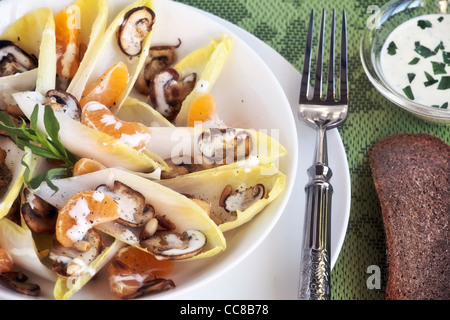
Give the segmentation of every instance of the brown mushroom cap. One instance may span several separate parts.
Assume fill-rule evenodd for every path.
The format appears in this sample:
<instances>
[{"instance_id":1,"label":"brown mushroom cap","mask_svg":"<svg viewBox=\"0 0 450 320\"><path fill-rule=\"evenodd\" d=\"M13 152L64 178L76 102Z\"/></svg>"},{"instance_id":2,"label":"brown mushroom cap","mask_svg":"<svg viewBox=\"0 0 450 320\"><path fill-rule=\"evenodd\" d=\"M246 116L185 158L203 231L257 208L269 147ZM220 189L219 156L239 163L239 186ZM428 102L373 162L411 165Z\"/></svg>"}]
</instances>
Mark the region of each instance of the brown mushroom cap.
<instances>
[{"instance_id":1,"label":"brown mushroom cap","mask_svg":"<svg viewBox=\"0 0 450 320\"><path fill-rule=\"evenodd\" d=\"M217 164L226 164L237 161L243 160L249 156L251 141L249 134L243 130L237 130L233 128L210 128L201 134L197 142L197 147L198 149L206 159Z\"/></svg>"},{"instance_id":2,"label":"brown mushroom cap","mask_svg":"<svg viewBox=\"0 0 450 320\"><path fill-rule=\"evenodd\" d=\"M38 66L38 61L36 57L27 53L22 49L9 40L0 40L0 77L12 75L34 69Z\"/></svg>"},{"instance_id":3,"label":"brown mushroom cap","mask_svg":"<svg viewBox=\"0 0 450 320\"><path fill-rule=\"evenodd\" d=\"M196 75L195 73L188 75L182 79L179 79L179 73L174 69L170 68L161 72L154 76L150 82L150 97L153 108L170 121L174 119L180 111L182 104L185 99L193 90L196 84Z\"/></svg>"},{"instance_id":4,"label":"brown mushroom cap","mask_svg":"<svg viewBox=\"0 0 450 320\"><path fill-rule=\"evenodd\" d=\"M249 187L244 190L231 193L231 186L227 186L225 187L220 200L220 205L228 212L233 213L239 211L244 211L252 205L261 199L265 196L265 188L263 184L259 184Z\"/></svg>"},{"instance_id":5,"label":"brown mushroom cap","mask_svg":"<svg viewBox=\"0 0 450 320\"><path fill-rule=\"evenodd\" d=\"M178 45L174 46L155 46L150 48L148 56L147 56L142 69L138 76L134 88L140 93L148 96L150 93L150 88L149 88L151 79L157 74L163 71L175 62L176 56L175 51L181 44L181 39Z\"/></svg>"},{"instance_id":6,"label":"brown mushroom cap","mask_svg":"<svg viewBox=\"0 0 450 320\"><path fill-rule=\"evenodd\" d=\"M81 106L76 98L72 95L64 91L58 90L51 90L46 93L46 97L49 99L48 104L50 104L55 112L62 112L67 114L68 116L77 121L81 121Z\"/></svg>"},{"instance_id":7,"label":"brown mushroom cap","mask_svg":"<svg viewBox=\"0 0 450 320\"><path fill-rule=\"evenodd\" d=\"M132 9L125 14L122 23L119 27L117 33L118 44L123 53L131 57L139 55L142 51L142 43L145 38L150 32L155 21L155 13L150 8L143 6Z\"/></svg>"},{"instance_id":8,"label":"brown mushroom cap","mask_svg":"<svg viewBox=\"0 0 450 320\"><path fill-rule=\"evenodd\" d=\"M156 258L162 260L180 260L189 258L198 254L205 247L207 239L205 235L199 231L195 230L187 230L181 234L174 231L165 231L161 230L156 232L153 236L140 242L141 246L145 248L150 252L155 255Z\"/></svg>"},{"instance_id":9,"label":"brown mushroom cap","mask_svg":"<svg viewBox=\"0 0 450 320\"><path fill-rule=\"evenodd\" d=\"M12 271L10 272L0 273L0 283L13 290L20 293L31 296L39 296L40 292L40 286L36 284L27 282L28 277L22 273Z\"/></svg>"},{"instance_id":10,"label":"brown mushroom cap","mask_svg":"<svg viewBox=\"0 0 450 320\"><path fill-rule=\"evenodd\" d=\"M25 188L23 191L23 197L24 201L21 207L21 212L24 220L28 226L31 230L38 234L51 234L55 232L56 224L57 217L58 213L57 209L36 195L29 189Z\"/></svg>"},{"instance_id":11,"label":"brown mushroom cap","mask_svg":"<svg viewBox=\"0 0 450 320\"><path fill-rule=\"evenodd\" d=\"M111 189L105 185L98 186L97 190L104 192L112 197L119 205L121 212L120 217L116 222L132 227L143 227L148 221L154 217L154 209L151 205L146 203L146 199L141 193L118 181L115 181L113 186Z\"/></svg>"}]
</instances>

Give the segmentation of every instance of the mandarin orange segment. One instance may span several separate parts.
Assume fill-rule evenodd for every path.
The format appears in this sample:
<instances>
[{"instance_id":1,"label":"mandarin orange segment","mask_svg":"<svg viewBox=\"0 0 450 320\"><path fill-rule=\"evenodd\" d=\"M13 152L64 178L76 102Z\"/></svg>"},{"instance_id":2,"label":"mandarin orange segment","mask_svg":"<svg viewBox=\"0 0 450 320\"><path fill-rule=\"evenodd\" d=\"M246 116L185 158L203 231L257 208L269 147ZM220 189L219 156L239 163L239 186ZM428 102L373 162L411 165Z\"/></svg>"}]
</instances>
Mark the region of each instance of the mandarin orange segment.
<instances>
[{"instance_id":1,"label":"mandarin orange segment","mask_svg":"<svg viewBox=\"0 0 450 320\"><path fill-rule=\"evenodd\" d=\"M71 247L75 242L83 240L88 230L98 224L116 220L120 215L120 210L119 205L115 202L111 196L99 191L88 190L76 193L59 211L56 226L56 238L64 247Z\"/></svg>"},{"instance_id":2,"label":"mandarin orange segment","mask_svg":"<svg viewBox=\"0 0 450 320\"><path fill-rule=\"evenodd\" d=\"M73 78L78 69L80 61L79 58L79 18L76 10L67 9L63 9L56 14L54 18L55 22L55 27L56 47L58 60L57 61L57 74L62 77L69 79Z\"/></svg>"},{"instance_id":3,"label":"mandarin orange segment","mask_svg":"<svg viewBox=\"0 0 450 320\"><path fill-rule=\"evenodd\" d=\"M215 99L213 95L208 93L200 96L194 99L191 104L188 114L188 126L193 127L196 122L205 122L211 120L215 120L217 117L217 105Z\"/></svg>"},{"instance_id":4,"label":"mandarin orange segment","mask_svg":"<svg viewBox=\"0 0 450 320\"><path fill-rule=\"evenodd\" d=\"M110 108L112 108L117 102L119 98L126 89L129 78L128 67L122 62L118 62L118 63L109 68L103 75L85 89L80 100L80 104L82 108L89 102L96 101Z\"/></svg>"},{"instance_id":5,"label":"mandarin orange segment","mask_svg":"<svg viewBox=\"0 0 450 320\"><path fill-rule=\"evenodd\" d=\"M149 128L142 124L137 122L129 122L120 120L105 106L96 102L90 102L82 109L82 123L87 126L102 132L139 151L143 149L151 137L151 132Z\"/></svg>"},{"instance_id":6,"label":"mandarin orange segment","mask_svg":"<svg viewBox=\"0 0 450 320\"><path fill-rule=\"evenodd\" d=\"M4 249L0 248L0 274L3 273L12 271L13 267L13 262L11 258L8 253Z\"/></svg>"},{"instance_id":7,"label":"mandarin orange segment","mask_svg":"<svg viewBox=\"0 0 450 320\"><path fill-rule=\"evenodd\" d=\"M102 169L107 168L99 162L93 159L85 158L80 158L75 164L73 170L73 176L77 176L102 170Z\"/></svg>"},{"instance_id":8,"label":"mandarin orange segment","mask_svg":"<svg viewBox=\"0 0 450 320\"><path fill-rule=\"evenodd\" d=\"M158 260L152 255L142 250L132 246L130 246L119 251L108 268L108 275L111 291L119 297L123 297L135 293L143 284L146 279L151 278L168 278L173 272L173 261L162 261Z\"/></svg>"}]
</instances>

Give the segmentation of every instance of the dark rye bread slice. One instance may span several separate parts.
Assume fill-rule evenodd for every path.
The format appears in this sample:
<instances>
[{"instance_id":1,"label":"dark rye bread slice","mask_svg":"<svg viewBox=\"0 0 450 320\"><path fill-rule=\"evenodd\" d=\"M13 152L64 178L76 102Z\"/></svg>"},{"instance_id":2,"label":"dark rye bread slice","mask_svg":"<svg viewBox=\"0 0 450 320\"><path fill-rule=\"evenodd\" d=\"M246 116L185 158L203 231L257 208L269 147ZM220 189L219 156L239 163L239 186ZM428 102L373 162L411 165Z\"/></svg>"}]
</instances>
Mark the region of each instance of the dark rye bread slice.
<instances>
[{"instance_id":1,"label":"dark rye bread slice","mask_svg":"<svg viewBox=\"0 0 450 320\"><path fill-rule=\"evenodd\" d=\"M438 138L427 134L401 134L391 136L379 141L370 152L369 158L373 179L380 202L386 235L388 266L388 273L385 298L393 300L433 300L450 299L450 236L449 232L450 198L450 146Z\"/></svg>"}]
</instances>

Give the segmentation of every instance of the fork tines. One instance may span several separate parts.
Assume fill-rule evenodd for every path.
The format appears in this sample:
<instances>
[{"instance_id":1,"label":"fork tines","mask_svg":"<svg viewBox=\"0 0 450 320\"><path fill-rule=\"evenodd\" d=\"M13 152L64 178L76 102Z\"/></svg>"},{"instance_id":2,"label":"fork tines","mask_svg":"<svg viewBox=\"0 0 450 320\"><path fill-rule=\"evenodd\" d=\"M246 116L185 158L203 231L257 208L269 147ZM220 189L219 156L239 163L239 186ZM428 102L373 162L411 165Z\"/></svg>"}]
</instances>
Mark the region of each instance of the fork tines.
<instances>
[{"instance_id":1,"label":"fork tines","mask_svg":"<svg viewBox=\"0 0 450 320\"><path fill-rule=\"evenodd\" d=\"M300 103L306 103L309 101L316 103L322 101L323 87L323 57L325 33L325 24L326 13L323 8L320 30L314 87L312 97L310 91L311 69L311 61L313 41L314 13L312 9L309 23L307 36L303 70L301 83L300 98ZM334 101L340 104L347 104L348 97L347 79L348 75L347 56L347 30L346 13L343 9L342 18L341 49L340 60L340 78L339 95L337 94L335 80L335 16L336 14L333 9L332 16L328 72L328 76L326 96L325 100L329 103Z\"/></svg>"}]
</instances>

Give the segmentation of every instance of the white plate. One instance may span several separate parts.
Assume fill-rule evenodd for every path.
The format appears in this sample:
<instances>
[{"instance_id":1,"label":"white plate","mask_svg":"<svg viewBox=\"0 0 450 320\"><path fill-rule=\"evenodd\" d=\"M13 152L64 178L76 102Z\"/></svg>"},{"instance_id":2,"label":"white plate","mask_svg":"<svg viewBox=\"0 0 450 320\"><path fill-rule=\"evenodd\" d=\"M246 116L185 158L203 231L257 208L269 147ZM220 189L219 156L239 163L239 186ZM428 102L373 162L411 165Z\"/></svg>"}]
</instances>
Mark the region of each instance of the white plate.
<instances>
[{"instance_id":1,"label":"white plate","mask_svg":"<svg viewBox=\"0 0 450 320\"><path fill-rule=\"evenodd\" d=\"M297 142L297 132L290 104L295 105L291 99L298 88L298 73L277 55L254 38L232 25L193 8L169 1L155 0L158 23L155 29L154 44L176 44L179 37L183 40L180 56L207 43L210 37L225 32L234 34L236 41L233 51L213 91L217 98L221 115L225 121L237 126L268 130L269 134L277 135L290 154L280 161L280 168L289 178L285 193L248 224L226 235L228 247L224 253L204 261L184 263L174 278L177 289L152 297L160 299L194 299L257 298L263 295L269 298L296 298L296 295L287 297L278 287L275 295L258 293L258 284L270 282L271 286L280 278L280 284L298 282L299 250L303 223L304 197L303 186L307 179L305 169L310 163L314 142L314 132L298 123L298 129L301 139ZM333 210L342 214L333 215L333 243L332 260L334 264L343 240L348 220L350 192L347 163L339 134L330 131L330 158L335 174L335 200ZM74 1L60 0L56 8L50 0L39 1L23 0L19 2L7 0L0 3L0 11L4 17L10 17L9 21L2 20L0 30L25 13L42 6L48 6L58 9L69 5ZM105 299L111 297L104 276L91 282L79 293L72 299ZM43 291L42 299L52 298L52 285L38 279ZM112 0L110 13L111 19L128 0ZM270 66L282 83L283 89L274 75L264 62L238 35L249 41ZM14 294L0 287L0 299L22 299L27 297ZM238 285L245 290L236 291L235 278L248 280L249 286ZM275 255L264 255L259 245L263 245ZM259 265L247 264L255 259L264 263ZM270 274L270 279L251 276ZM293 189L295 194L288 203L289 195ZM303 156L298 158L298 146ZM285 272L286 268L290 270L290 276ZM285 224L288 220L296 225ZM301 169L297 171L297 161ZM274 247L280 243L284 246Z\"/></svg>"}]
</instances>

